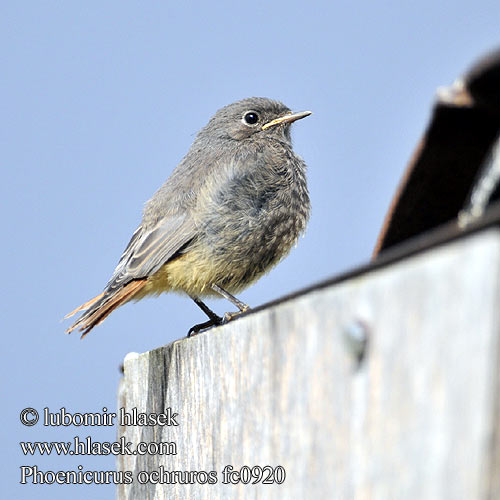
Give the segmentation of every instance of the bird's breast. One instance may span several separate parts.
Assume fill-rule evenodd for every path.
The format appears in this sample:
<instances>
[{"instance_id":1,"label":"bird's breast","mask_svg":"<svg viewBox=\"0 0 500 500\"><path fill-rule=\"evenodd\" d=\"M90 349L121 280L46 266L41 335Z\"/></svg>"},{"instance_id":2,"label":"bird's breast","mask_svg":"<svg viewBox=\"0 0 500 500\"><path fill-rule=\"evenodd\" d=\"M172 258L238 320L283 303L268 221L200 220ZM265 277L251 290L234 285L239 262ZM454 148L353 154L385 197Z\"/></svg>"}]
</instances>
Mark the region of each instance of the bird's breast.
<instances>
[{"instance_id":1,"label":"bird's breast","mask_svg":"<svg viewBox=\"0 0 500 500\"><path fill-rule=\"evenodd\" d=\"M192 213L197 235L181 254L166 264L156 278L155 290L171 289L181 291L197 296L212 295L211 284L216 283L232 293L237 293L251 284L287 255L305 228L309 214L309 199L305 176L305 166L299 158L286 151L285 155L264 158L259 155L221 170L218 176L210 176L198 194L196 208Z\"/></svg>"},{"instance_id":2,"label":"bird's breast","mask_svg":"<svg viewBox=\"0 0 500 500\"><path fill-rule=\"evenodd\" d=\"M304 178L292 182L279 176L270 176L267 172L265 176L245 175L235 178L217 193L199 228L199 235L192 249L200 255L200 261L210 262L202 266L214 269L213 279L228 290L236 292L251 284L280 260L289 252L305 228L309 214L309 199Z\"/></svg>"}]
</instances>

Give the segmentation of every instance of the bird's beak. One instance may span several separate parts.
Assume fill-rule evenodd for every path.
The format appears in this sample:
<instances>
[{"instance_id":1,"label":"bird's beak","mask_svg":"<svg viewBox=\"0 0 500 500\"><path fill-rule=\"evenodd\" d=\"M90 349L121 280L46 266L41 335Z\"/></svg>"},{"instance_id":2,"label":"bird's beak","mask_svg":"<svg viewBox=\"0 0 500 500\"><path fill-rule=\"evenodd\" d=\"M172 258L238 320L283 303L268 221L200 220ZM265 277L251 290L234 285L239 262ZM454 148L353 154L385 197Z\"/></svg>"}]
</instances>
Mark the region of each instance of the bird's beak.
<instances>
[{"instance_id":1,"label":"bird's beak","mask_svg":"<svg viewBox=\"0 0 500 500\"><path fill-rule=\"evenodd\" d=\"M282 124L288 124L300 119L305 118L313 113L310 111L302 111L304 112L291 113L275 119L267 123L262 126L262 130L265 130L271 127Z\"/></svg>"}]
</instances>

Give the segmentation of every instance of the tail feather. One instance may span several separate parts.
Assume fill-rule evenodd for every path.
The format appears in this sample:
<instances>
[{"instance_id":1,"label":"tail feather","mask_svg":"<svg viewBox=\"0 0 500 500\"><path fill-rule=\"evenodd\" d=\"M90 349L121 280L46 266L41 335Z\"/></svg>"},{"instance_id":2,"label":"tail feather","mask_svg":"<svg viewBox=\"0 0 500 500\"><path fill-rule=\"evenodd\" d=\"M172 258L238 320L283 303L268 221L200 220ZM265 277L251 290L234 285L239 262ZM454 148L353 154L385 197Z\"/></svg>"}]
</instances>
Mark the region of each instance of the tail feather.
<instances>
[{"instance_id":1,"label":"tail feather","mask_svg":"<svg viewBox=\"0 0 500 500\"><path fill-rule=\"evenodd\" d=\"M115 309L132 298L136 294L146 285L146 279L135 280L128 283L124 286L114 291L105 292L84 304L67 315L69 317L81 310L88 309L71 327L66 330L66 333L70 333L76 329L82 332L82 339L93 328L99 324Z\"/></svg>"},{"instance_id":2,"label":"tail feather","mask_svg":"<svg viewBox=\"0 0 500 500\"><path fill-rule=\"evenodd\" d=\"M63 319L67 319L73 316L80 311L89 309L93 304L102 298L105 294L105 292L104 292L99 295L81 305L69 313L65 315Z\"/></svg>"}]
</instances>

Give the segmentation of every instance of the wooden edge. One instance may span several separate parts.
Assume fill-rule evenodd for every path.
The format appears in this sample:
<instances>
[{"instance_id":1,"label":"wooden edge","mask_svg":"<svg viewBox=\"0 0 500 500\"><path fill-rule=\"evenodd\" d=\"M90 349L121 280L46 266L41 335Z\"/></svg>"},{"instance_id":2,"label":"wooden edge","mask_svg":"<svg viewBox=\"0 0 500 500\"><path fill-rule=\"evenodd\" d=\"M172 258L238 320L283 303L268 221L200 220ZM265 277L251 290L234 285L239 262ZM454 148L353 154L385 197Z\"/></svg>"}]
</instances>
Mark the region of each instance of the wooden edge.
<instances>
[{"instance_id":1,"label":"wooden edge","mask_svg":"<svg viewBox=\"0 0 500 500\"><path fill-rule=\"evenodd\" d=\"M470 224L464 229L460 227L457 221L450 222L423 234L418 235L381 252L373 259L365 264L283 296L253 308L239 316L233 321L237 321L243 317L300 297L314 291L334 285L358 276L379 270L402 260L463 238L466 238L481 231L493 228L500 228L500 202L491 206L482 218Z\"/></svg>"}]
</instances>

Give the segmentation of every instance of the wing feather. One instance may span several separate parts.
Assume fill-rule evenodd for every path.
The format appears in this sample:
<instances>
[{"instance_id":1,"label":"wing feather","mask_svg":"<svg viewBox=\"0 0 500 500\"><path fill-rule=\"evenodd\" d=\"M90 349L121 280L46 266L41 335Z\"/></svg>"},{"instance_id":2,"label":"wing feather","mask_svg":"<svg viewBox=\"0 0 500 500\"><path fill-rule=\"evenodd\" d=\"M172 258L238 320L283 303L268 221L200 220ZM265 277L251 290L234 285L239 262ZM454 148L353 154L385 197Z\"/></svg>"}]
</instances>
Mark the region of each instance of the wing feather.
<instances>
[{"instance_id":1,"label":"wing feather","mask_svg":"<svg viewBox=\"0 0 500 500\"><path fill-rule=\"evenodd\" d=\"M141 226L136 230L120 259L116 268L106 287L107 291L121 287L132 280L144 278L152 275L175 254L195 237L195 226L191 219L183 214L161 219L157 225L149 229L145 229Z\"/></svg>"}]
</instances>

